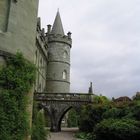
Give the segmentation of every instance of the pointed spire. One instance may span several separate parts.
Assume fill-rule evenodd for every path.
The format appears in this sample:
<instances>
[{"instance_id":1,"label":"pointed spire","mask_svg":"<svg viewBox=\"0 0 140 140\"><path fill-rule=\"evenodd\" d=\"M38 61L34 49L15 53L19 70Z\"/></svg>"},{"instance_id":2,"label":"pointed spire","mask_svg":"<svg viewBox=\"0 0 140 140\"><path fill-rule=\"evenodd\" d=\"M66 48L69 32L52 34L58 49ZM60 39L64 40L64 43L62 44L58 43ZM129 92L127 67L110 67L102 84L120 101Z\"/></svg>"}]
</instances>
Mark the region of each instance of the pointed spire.
<instances>
[{"instance_id":1,"label":"pointed spire","mask_svg":"<svg viewBox=\"0 0 140 140\"><path fill-rule=\"evenodd\" d=\"M93 93L92 84L92 82L90 82L90 85L88 93Z\"/></svg>"},{"instance_id":2,"label":"pointed spire","mask_svg":"<svg viewBox=\"0 0 140 140\"><path fill-rule=\"evenodd\" d=\"M64 35L63 25L62 24L60 15L59 10L58 10L56 15L54 23L52 29L51 34L57 34Z\"/></svg>"}]
</instances>

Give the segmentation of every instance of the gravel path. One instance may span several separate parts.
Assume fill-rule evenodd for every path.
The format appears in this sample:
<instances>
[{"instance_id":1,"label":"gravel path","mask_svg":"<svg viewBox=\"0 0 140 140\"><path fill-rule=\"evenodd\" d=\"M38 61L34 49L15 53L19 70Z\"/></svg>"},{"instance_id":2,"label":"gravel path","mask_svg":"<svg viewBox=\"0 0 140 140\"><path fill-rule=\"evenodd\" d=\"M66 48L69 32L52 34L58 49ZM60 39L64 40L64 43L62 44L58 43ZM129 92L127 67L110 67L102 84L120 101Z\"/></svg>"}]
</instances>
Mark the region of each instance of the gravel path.
<instances>
[{"instance_id":1,"label":"gravel path","mask_svg":"<svg viewBox=\"0 0 140 140\"><path fill-rule=\"evenodd\" d=\"M61 132L54 133L50 133L51 136L50 136L48 140L76 140L76 138L74 138L75 133L79 130L76 128L63 128Z\"/></svg>"}]
</instances>

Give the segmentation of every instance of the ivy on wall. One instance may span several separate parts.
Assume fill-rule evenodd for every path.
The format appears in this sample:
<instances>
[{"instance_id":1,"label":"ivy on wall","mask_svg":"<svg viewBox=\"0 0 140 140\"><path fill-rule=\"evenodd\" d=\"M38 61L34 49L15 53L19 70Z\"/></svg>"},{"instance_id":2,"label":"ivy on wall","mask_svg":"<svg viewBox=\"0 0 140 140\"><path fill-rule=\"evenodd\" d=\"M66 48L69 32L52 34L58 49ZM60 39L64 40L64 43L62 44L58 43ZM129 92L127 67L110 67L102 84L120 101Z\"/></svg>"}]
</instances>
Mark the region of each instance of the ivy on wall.
<instances>
[{"instance_id":1,"label":"ivy on wall","mask_svg":"<svg viewBox=\"0 0 140 140\"><path fill-rule=\"evenodd\" d=\"M17 53L15 57L9 58L6 62L6 66L1 69L0 72L0 140L23 140L26 134L27 136L29 132L29 121L27 111L26 112L27 107L27 103L28 101L27 96L35 80L35 72L36 70L34 65L24 59L21 53Z\"/></svg>"}]
</instances>

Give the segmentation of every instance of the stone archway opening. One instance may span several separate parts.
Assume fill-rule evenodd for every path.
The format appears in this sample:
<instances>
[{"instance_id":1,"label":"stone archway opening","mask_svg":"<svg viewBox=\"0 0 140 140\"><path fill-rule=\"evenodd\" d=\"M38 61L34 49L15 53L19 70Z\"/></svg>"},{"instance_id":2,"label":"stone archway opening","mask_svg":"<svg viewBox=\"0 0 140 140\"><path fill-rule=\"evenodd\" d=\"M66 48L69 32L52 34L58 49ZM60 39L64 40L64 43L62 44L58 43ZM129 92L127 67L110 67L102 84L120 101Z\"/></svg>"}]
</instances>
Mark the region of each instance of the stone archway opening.
<instances>
[{"instance_id":1,"label":"stone archway opening","mask_svg":"<svg viewBox=\"0 0 140 140\"><path fill-rule=\"evenodd\" d=\"M75 108L77 113L78 112L79 112L82 105L86 105L87 104L92 103L92 94L88 94L70 93L45 93L36 93L35 95L35 99L42 108L46 111L50 118L50 125L51 123L50 130L53 132L57 132L61 131L61 124L65 115L71 108Z\"/></svg>"},{"instance_id":2,"label":"stone archway opening","mask_svg":"<svg viewBox=\"0 0 140 140\"><path fill-rule=\"evenodd\" d=\"M78 122L79 124L78 119L79 115L78 117L79 113L77 112L79 112L76 108L71 106L71 108L70 106L67 110L66 108L66 111L64 111L59 121L59 127L61 132L61 128L78 128Z\"/></svg>"},{"instance_id":3,"label":"stone archway opening","mask_svg":"<svg viewBox=\"0 0 140 140\"><path fill-rule=\"evenodd\" d=\"M63 123L64 120L65 122L64 123L66 123L64 126L67 126L67 120L67 116L66 116L70 109L71 111L72 107L72 106L68 108L62 113L62 115L59 120L59 124L58 122L59 126L59 130L61 131L61 127L63 127Z\"/></svg>"}]
</instances>

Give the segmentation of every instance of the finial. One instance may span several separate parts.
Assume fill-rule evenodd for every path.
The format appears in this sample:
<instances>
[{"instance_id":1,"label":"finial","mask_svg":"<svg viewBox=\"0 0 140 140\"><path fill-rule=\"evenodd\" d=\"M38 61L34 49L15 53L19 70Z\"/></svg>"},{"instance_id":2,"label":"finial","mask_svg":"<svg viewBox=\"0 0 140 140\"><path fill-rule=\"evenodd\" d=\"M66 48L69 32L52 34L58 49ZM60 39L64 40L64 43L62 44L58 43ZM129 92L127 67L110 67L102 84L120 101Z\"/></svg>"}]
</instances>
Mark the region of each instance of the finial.
<instances>
[{"instance_id":1,"label":"finial","mask_svg":"<svg viewBox=\"0 0 140 140\"><path fill-rule=\"evenodd\" d=\"M67 34L69 39L71 39L71 34L73 33L69 32Z\"/></svg>"},{"instance_id":2,"label":"finial","mask_svg":"<svg viewBox=\"0 0 140 140\"><path fill-rule=\"evenodd\" d=\"M90 82L90 85L88 93L93 93L92 84L92 82Z\"/></svg>"},{"instance_id":3,"label":"finial","mask_svg":"<svg viewBox=\"0 0 140 140\"><path fill-rule=\"evenodd\" d=\"M57 12L59 12L59 8L57 8Z\"/></svg>"}]
</instances>

